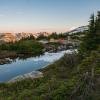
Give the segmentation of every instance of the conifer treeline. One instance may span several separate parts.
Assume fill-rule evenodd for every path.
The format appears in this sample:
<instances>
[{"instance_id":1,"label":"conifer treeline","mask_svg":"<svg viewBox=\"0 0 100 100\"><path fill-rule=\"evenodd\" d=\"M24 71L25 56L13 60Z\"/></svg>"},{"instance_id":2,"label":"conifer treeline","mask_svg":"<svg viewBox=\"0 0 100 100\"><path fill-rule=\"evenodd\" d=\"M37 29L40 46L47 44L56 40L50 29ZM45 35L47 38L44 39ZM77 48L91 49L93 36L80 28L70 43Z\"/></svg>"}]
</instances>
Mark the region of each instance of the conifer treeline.
<instances>
[{"instance_id":1,"label":"conifer treeline","mask_svg":"<svg viewBox=\"0 0 100 100\"><path fill-rule=\"evenodd\" d=\"M81 54L83 55L87 55L91 50L97 50L98 46L99 48L100 42L100 11L98 11L96 16L93 14L91 15L89 23L89 30L86 35L83 39L81 45L80 44L80 49L79 49Z\"/></svg>"}]
</instances>

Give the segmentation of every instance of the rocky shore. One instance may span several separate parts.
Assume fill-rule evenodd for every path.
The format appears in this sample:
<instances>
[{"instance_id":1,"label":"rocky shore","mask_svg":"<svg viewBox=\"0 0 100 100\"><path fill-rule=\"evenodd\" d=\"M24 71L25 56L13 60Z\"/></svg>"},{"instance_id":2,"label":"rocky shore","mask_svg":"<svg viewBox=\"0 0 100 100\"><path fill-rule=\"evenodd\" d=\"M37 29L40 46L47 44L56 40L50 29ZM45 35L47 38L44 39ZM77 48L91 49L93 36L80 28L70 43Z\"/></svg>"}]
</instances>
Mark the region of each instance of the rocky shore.
<instances>
[{"instance_id":1,"label":"rocky shore","mask_svg":"<svg viewBox=\"0 0 100 100\"><path fill-rule=\"evenodd\" d=\"M10 82L14 82L19 81L24 79L31 78L31 79L43 77L43 73L39 71L32 71L32 72L22 75L20 75L16 77L15 77L8 81L8 84Z\"/></svg>"},{"instance_id":2,"label":"rocky shore","mask_svg":"<svg viewBox=\"0 0 100 100\"><path fill-rule=\"evenodd\" d=\"M12 60L8 58L3 58L5 59L0 59L0 65L7 64L12 62Z\"/></svg>"},{"instance_id":3,"label":"rocky shore","mask_svg":"<svg viewBox=\"0 0 100 100\"><path fill-rule=\"evenodd\" d=\"M20 54L13 51L0 51L0 65L10 63L15 59L18 58L22 59L20 58L25 59L32 56L33 55L24 54Z\"/></svg>"}]
</instances>

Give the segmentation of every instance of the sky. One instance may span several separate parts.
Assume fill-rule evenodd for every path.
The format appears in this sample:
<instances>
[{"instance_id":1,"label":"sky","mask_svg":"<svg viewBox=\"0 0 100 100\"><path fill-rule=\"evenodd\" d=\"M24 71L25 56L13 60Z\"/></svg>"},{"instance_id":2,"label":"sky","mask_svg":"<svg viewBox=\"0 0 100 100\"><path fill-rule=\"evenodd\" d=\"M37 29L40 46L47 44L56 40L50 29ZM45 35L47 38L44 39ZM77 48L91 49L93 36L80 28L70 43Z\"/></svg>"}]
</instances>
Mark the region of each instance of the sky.
<instances>
[{"instance_id":1,"label":"sky","mask_svg":"<svg viewBox=\"0 0 100 100\"><path fill-rule=\"evenodd\" d=\"M99 9L100 11L100 0L0 0L0 32L16 32L14 33L21 32L32 32L32 33L36 32L40 32L44 31L49 32L65 32L71 29L88 24L89 18L92 13L96 13Z\"/></svg>"}]
</instances>

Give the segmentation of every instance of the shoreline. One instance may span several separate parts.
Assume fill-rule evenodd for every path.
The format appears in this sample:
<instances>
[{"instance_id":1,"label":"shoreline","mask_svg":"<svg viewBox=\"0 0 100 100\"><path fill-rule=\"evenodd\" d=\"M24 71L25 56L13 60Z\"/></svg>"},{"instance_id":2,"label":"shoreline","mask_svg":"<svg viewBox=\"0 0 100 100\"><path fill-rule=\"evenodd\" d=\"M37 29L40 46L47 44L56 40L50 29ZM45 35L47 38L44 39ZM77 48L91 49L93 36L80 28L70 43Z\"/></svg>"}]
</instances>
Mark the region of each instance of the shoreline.
<instances>
[{"instance_id":1,"label":"shoreline","mask_svg":"<svg viewBox=\"0 0 100 100\"><path fill-rule=\"evenodd\" d=\"M29 78L33 79L38 78L44 77L43 76L43 72L41 72L41 70L47 67L52 64L53 64L53 62L47 65L42 68L35 71L32 71L28 73L21 75L17 75L19 76L14 77L8 81L6 82L2 82L5 83L13 83L14 82L23 80Z\"/></svg>"},{"instance_id":2,"label":"shoreline","mask_svg":"<svg viewBox=\"0 0 100 100\"><path fill-rule=\"evenodd\" d=\"M43 75L42 70L52 64L56 61L58 60L63 56L61 55L60 54L60 58L55 60L52 59L54 61L50 61L50 63L35 71L30 71L32 72L26 73L21 75L21 74L12 78L9 80L5 82L1 82L3 83L10 82L8 83L13 82L14 82L22 80L28 78L33 78L31 79L43 77ZM64 56L65 53L66 54L71 54L77 50L68 50L66 51L62 51ZM35 59L37 60L41 60L41 58L39 59ZM46 60L43 58L42 58L42 59ZM50 60L50 59L46 59L49 60ZM47 54L48 56L48 53Z\"/></svg>"},{"instance_id":3,"label":"shoreline","mask_svg":"<svg viewBox=\"0 0 100 100\"><path fill-rule=\"evenodd\" d=\"M39 71L32 71L32 72L21 75L15 77L8 81L7 82L7 83L12 83L18 81L25 80L23 79L31 78L31 79L43 77L43 73ZM5 83L6 83L6 82L5 82Z\"/></svg>"},{"instance_id":4,"label":"shoreline","mask_svg":"<svg viewBox=\"0 0 100 100\"><path fill-rule=\"evenodd\" d=\"M21 59L26 59L31 57L35 57L41 55L42 55L42 53L37 55L34 54L34 55L30 53L31 54L24 54L11 51L0 51L0 65L12 63L10 62L14 62L12 61L18 58Z\"/></svg>"}]
</instances>

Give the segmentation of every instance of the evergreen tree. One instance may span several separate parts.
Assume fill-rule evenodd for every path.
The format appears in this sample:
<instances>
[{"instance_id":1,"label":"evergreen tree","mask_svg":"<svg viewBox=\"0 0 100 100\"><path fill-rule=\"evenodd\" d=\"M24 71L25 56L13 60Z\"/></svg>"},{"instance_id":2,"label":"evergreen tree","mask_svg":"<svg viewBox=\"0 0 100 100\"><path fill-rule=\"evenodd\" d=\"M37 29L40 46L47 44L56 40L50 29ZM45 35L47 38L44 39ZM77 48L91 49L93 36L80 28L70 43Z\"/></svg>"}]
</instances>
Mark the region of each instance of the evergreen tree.
<instances>
[{"instance_id":1,"label":"evergreen tree","mask_svg":"<svg viewBox=\"0 0 100 100\"><path fill-rule=\"evenodd\" d=\"M82 41L81 45L80 46L79 50L81 54L81 55L85 56L91 52L92 50L96 50L100 44L100 13L99 11L97 15L95 18L94 14L91 15L89 23L89 31L88 32Z\"/></svg>"},{"instance_id":2,"label":"evergreen tree","mask_svg":"<svg viewBox=\"0 0 100 100\"><path fill-rule=\"evenodd\" d=\"M96 25L95 29L96 27L96 34L100 34L100 12L99 10L96 18L95 27Z\"/></svg>"},{"instance_id":3,"label":"evergreen tree","mask_svg":"<svg viewBox=\"0 0 100 100\"><path fill-rule=\"evenodd\" d=\"M90 18L89 25L89 33L93 34L95 31L95 17L93 13Z\"/></svg>"}]
</instances>

